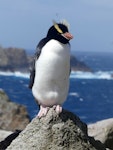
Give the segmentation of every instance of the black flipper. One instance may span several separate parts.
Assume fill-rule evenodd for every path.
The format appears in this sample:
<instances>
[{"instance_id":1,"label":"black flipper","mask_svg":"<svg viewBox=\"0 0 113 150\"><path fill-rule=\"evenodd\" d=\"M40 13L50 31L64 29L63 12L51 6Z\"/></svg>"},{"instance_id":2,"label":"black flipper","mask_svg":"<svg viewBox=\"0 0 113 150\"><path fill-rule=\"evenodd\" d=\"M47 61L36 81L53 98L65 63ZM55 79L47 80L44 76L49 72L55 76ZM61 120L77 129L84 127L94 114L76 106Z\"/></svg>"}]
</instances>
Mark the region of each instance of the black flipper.
<instances>
[{"instance_id":1,"label":"black flipper","mask_svg":"<svg viewBox=\"0 0 113 150\"><path fill-rule=\"evenodd\" d=\"M29 87L31 90L34 82L35 75L35 71L34 66L30 72L30 79L29 83Z\"/></svg>"},{"instance_id":2,"label":"black flipper","mask_svg":"<svg viewBox=\"0 0 113 150\"><path fill-rule=\"evenodd\" d=\"M42 48L49 40L49 38L45 38L41 40L37 46L35 55L34 56L34 57L31 70L30 73L30 79L29 84L29 88L32 89L34 83L35 75L35 63L36 61L39 57L41 53Z\"/></svg>"},{"instance_id":3,"label":"black flipper","mask_svg":"<svg viewBox=\"0 0 113 150\"><path fill-rule=\"evenodd\" d=\"M41 52L41 48L40 50L38 46L37 48L37 51L34 56L32 64L32 67L30 71L30 75L29 88L32 89L34 83L35 75L35 63L38 58L39 58Z\"/></svg>"}]
</instances>

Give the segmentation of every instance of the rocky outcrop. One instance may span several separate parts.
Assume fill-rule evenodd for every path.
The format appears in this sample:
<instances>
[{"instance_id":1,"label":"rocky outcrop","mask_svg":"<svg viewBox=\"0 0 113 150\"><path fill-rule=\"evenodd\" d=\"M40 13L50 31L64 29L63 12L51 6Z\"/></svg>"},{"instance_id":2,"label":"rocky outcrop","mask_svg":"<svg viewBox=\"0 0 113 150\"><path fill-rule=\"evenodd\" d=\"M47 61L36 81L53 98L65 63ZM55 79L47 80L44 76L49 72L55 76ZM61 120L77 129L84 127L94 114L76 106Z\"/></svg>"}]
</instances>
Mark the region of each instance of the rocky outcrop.
<instances>
[{"instance_id":1,"label":"rocky outcrop","mask_svg":"<svg viewBox=\"0 0 113 150\"><path fill-rule=\"evenodd\" d=\"M100 141L104 144L106 148L111 148L109 149L113 150L113 118L109 119L103 120L93 124L88 125L88 132L89 136L93 136L95 139Z\"/></svg>"},{"instance_id":2,"label":"rocky outcrop","mask_svg":"<svg viewBox=\"0 0 113 150\"><path fill-rule=\"evenodd\" d=\"M7 149L8 150L54 150L105 150L104 146L98 141L96 141L92 138L89 137L87 133L87 126L85 123L81 122L79 118L73 114L67 111L63 110L63 112L59 115L58 116L53 108L51 108L48 113L47 116L40 119L38 118L34 118L30 124L26 127L24 131L20 133L20 134L11 144Z\"/></svg>"},{"instance_id":3,"label":"rocky outcrop","mask_svg":"<svg viewBox=\"0 0 113 150\"><path fill-rule=\"evenodd\" d=\"M91 72L92 71L91 68L88 67L84 62L80 61L73 55L71 55L71 62L70 60L71 64L71 67L73 71L80 71Z\"/></svg>"},{"instance_id":4,"label":"rocky outcrop","mask_svg":"<svg viewBox=\"0 0 113 150\"><path fill-rule=\"evenodd\" d=\"M74 71L79 71L92 72L91 68L88 67L84 62L80 61L73 55L71 55L70 60L71 66L71 70ZM33 60L33 56L28 56L29 64L31 66Z\"/></svg>"},{"instance_id":5,"label":"rocky outcrop","mask_svg":"<svg viewBox=\"0 0 113 150\"><path fill-rule=\"evenodd\" d=\"M0 90L0 129L12 131L16 131L14 130L19 129L21 130L25 128L26 126L30 121L27 110L26 110L25 106L24 106L11 102L6 94L3 90Z\"/></svg>"},{"instance_id":6,"label":"rocky outcrop","mask_svg":"<svg viewBox=\"0 0 113 150\"><path fill-rule=\"evenodd\" d=\"M25 72L29 70L28 58L27 57L26 53L24 49L14 48L4 48L0 47L0 70L3 71L20 71Z\"/></svg>"},{"instance_id":7,"label":"rocky outcrop","mask_svg":"<svg viewBox=\"0 0 113 150\"><path fill-rule=\"evenodd\" d=\"M29 72L30 69L32 64L33 58L33 56L31 56L27 55L26 51L24 49L16 48L4 48L0 47L0 71L12 71L12 72L16 71L25 72ZM91 71L91 69L86 65L84 64L86 63L80 62L80 61L76 59L76 57L72 55L71 58L71 64L72 70L77 71Z\"/></svg>"}]
</instances>

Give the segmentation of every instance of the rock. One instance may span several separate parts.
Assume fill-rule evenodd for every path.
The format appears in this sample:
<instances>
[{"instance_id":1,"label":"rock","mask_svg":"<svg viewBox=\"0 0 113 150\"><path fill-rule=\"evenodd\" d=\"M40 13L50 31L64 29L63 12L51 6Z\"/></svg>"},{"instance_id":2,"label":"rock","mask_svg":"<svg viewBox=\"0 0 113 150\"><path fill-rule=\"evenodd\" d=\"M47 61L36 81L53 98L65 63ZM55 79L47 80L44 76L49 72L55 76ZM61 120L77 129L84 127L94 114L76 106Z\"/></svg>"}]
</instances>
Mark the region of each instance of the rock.
<instances>
[{"instance_id":1,"label":"rock","mask_svg":"<svg viewBox=\"0 0 113 150\"><path fill-rule=\"evenodd\" d=\"M27 54L25 50L20 48L14 48L12 47L8 48L4 48L0 47L0 71L10 71L15 72L13 71L29 72L30 69L32 65L33 60L33 56ZM76 58L73 54L71 57L71 66L73 71L91 71L91 69L84 63L76 59Z\"/></svg>"},{"instance_id":2,"label":"rock","mask_svg":"<svg viewBox=\"0 0 113 150\"><path fill-rule=\"evenodd\" d=\"M23 130L30 121L28 114L28 113L25 106L20 105L10 101L8 97L4 91L2 90L0 90L0 129L11 131L15 131L16 129Z\"/></svg>"},{"instance_id":3,"label":"rock","mask_svg":"<svg viewBox=\"0 0 113 150\"><path fill-rule=\"evenodd\" d=\"M38 118L34 118L30 124L28 124L28 125L23 132L21 132L19 136L15 139L7 149L8 150L54 150L105 150L104 146L99 142L96 141L92 138L88 137L87 132L87 126L85 123L81 122L79 118L73 114L65 110L59 115L58 116L53 108L51 108L48 112L46 116L40 119Z\"/></svg>"},{"instance_id":4,"label":"rock","mask_svg":"<svg viewBox=\"0 0 113 150\"><path fill-rule=\"evenodd\" d=\"M104 144L106 148L111 148L109 149L113 150L113 118L109 119L103 120L93 124L88 125L88 132L89 136L93 136L95 139L100 141Z\"/></svg>"},{"instance_id":5,"label":"rock","mask_svg":"<svg viewBox=\"0 0 113 150\"><path fill-rule=\"evenodd\" d=\"M4 139L12 133L12 131L10 131L0 130L0 141L4 140Z\"/></svg>"},{"instance_id":6,"label":"rock","mask_svg":"<svg viewBox=\"0 0 113 150\"><path fill-rule=\"evenodd\" d=\"M88 67L84 62L80 61L73 55L71 55L71 62L70 60L72 70L75 71L79 71L92 72L91 68Z\"/></svg>"},{"instance_id":7,"label":"rock","mask_svg":"<svg viewBox=\"0 0 113 150\"><path fill-rule=\"evenodd\" d=\"M16 48L1 48L0 46L0 70L3 71L20 71L24 72L29 71L29 67L28 60L26 53L24 49Z\"/></svg>"}]
</instances>

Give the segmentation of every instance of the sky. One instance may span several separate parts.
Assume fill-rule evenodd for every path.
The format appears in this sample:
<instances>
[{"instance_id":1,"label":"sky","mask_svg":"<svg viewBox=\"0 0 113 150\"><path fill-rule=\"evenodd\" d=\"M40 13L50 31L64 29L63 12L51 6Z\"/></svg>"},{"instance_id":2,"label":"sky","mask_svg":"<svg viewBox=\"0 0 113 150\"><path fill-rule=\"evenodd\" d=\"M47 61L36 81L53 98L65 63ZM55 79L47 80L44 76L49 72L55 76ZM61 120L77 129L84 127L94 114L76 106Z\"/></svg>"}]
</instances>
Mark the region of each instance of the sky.
<instances>
[{"instance_id":1,"label":"sky","mask_svg":"<svg viewBox=\"0 0 113 150\"><path fill-rule=\"evenodd\" d=\"M88 51L113 52L113 0L58 0L4 0L0 0L0 45L3 47L15 47L27 49L31 50L35 50L36 47L39 41L46 36L48 30L52 24L52 20L56 20L58 22L65 18L69 22L70 26L70 31L74 38L70 42L72 51Z\"/></svg>"}]
</instances>

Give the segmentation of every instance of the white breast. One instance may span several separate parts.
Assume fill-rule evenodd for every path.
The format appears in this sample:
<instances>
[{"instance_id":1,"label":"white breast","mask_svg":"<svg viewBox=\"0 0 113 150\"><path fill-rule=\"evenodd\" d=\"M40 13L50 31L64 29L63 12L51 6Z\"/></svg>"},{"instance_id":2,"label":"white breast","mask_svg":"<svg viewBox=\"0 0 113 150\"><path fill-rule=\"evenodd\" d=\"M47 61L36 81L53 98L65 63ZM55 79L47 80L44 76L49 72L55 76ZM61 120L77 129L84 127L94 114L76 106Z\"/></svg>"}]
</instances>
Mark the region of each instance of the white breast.
<instances>
[{"instance_id":1,"label":"white breast","mask_svg":"<svg viewBox=\"0 0 113 150\"><path fill-rule=\"evenodd\" d=\"M57 104L62 104L65 100L67 96L69 84L69 80L70 62L70 48L69 44L62 44L59 42L55 40L50 40L43 48L41 54L39 58L36 62L36 67L35 65L36 71L35 80L32 91L34 96L38 102L44 105L51 106Z\"/></svg>"}]
</instances>

